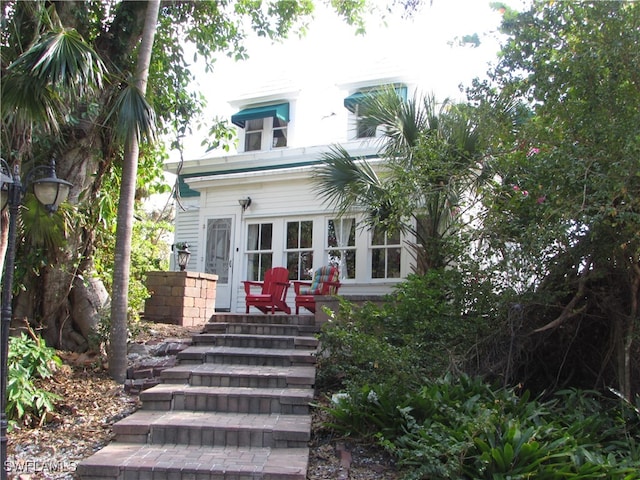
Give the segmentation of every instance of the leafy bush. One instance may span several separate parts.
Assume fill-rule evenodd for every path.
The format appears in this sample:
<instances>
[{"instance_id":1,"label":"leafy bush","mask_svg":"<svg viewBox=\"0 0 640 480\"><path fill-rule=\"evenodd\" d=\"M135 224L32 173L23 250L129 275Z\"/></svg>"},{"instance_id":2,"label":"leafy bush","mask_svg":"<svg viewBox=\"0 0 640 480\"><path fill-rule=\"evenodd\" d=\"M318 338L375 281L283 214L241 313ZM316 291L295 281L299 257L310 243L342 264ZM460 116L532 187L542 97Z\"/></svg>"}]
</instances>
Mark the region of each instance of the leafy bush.
<instances>
[{"instance_id":1,"label":"leafy bush","mask_svg":"<svg viewBox=\"0 0 640 480\"><path fill-rule=\"evenodd\" d=\"M407 480L432 479L516 479L533 478L540 479L587 478L637 479L640 468L640 409L624 402L604 397L596 392L569 390L559 392L549 400L531 399L527 393L519 395L512 389L491 387L479 378L448 375L443 378L428 382L415 392L398 395L386 387L364 387L360 391L339 396L328 409L335 421L329 425L343 433L378 440L407 470Z\"/></svg>"},{"instance_id":2,"label":"leafy bush","mask_svg":"<svg viewBox=\"0 0 640 480\"><path fill-rule=\"evenodd\" d=\"M446 372L460 368L466 352L475 342L479 333L487 328L480 317L471 313L466 304L465 287L459 273L449 270L433 270L424 275L412 275L396 287L394 293L386 297L382 307L371 303L358 307L343 301L338 312L324 326L320 336L322 351L320 357L319 382L323 389L340 388L353 385L356 391L363 385L384 385L404 391L414 386L419 386L425 378L437 378Z\"/></svg>"},{"instance_id":3,"label":"leafy bush","mask_svg":"<svg viewBox=\"0 0 640 480\"><path fill-rule=\"evenodd\" d=\"M55 354L55 350L47 346L41 338L35 335L30 337L24 333L19 337L10 338L8 357L7 399L6 412L10 429L16 426L19 420L26 425L36 419L42 422L46 413L54 411L54 402L60 398L58 396L38 387L37 380L49 378L62 363L59 357Z\"/></svg>"}]
</instances>

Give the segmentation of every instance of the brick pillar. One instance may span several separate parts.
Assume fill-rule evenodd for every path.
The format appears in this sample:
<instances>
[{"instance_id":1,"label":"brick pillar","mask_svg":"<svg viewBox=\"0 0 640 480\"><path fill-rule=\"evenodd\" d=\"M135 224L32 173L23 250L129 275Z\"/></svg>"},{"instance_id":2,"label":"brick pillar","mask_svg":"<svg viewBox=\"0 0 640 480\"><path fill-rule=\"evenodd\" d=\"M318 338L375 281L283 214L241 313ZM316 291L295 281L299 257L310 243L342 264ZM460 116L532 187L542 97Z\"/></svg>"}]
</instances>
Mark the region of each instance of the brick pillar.
<instances>
[{"instance_id":1,"label":"brick pillar","mask_svg":"<svg viewBox=\"0 0 640 480\"><path fill-rule=\"evenodd\" d=\"M215 311L215 303L217 275L185 271L155 271L146 273L146 286L151 296L145 300L144 318L149 321L186 326L198 326L207 323Z\"/></svg>"}]
</instances>

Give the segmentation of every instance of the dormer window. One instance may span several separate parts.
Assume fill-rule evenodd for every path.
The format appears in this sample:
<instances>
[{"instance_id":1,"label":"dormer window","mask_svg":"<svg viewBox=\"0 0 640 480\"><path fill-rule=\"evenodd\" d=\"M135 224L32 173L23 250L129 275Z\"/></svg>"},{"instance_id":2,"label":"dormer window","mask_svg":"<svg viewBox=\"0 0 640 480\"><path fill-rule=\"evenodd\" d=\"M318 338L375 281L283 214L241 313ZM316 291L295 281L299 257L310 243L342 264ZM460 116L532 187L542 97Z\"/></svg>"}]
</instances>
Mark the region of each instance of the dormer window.
<instances>
[{"instance_id":1,"label":"dormer window","mask_svg":"<svg viewBox=\"0 0 640 480\"><path fill-rule=\"evenodd\" d=\"M364 122L364 109L366 102L370 100L387 89L394 89L400 98L406 101L407 93L407 89L405 86L385 85L383 86L371 87L357 91L344 99L344 106L352 113L355 120L355 128L354 135L357 139L376 137L377 126L371 124L372 121Z\"/></svg>"},{"instance_id":2,"label":"dormer window","mask_svg":"<svg viewBox=\"0 0 640 480\"><path fill-rule=\"evenodd\" d=\"M289 103L281 103L279 104L262 106L244 109L231 117L232 123L244 130L244 151L250 151L269 150L275 148L287 147L287 129L289 121Z\"/></svg>"}]
</instances>

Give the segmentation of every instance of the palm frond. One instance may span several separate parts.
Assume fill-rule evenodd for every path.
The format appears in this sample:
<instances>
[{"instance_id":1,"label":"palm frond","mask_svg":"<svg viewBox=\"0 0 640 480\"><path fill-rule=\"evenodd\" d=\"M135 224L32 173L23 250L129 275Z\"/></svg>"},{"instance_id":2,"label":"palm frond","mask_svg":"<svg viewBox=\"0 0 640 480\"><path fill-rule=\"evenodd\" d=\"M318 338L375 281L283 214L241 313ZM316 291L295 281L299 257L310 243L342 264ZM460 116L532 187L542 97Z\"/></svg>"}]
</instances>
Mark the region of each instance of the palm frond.
<instances>
[{"instance_id":1,"label":"palm frond","mask_svg":"<svg viewBox=\"0 0 640 480\"><path fill-rule=\"evenodd\" d=\"M97 53L83 40L81 35L75 29L60 29L47 33L35 44L9 66L9 71L20 71L38 78L46 85L61 86L82 95L94 87L101 87L106 68Z\"/></svg>"},{"instance_id":2,"label":"palm frond","mask_svg":"<svg viewBox=\"0 0 640 480\"><path fill-rule=\"evenodd\" d=\"M154 109L147 101L144 95L136 85L132 78L121 90L108 114L107 119L115 118L115 135L122 143L126 142L132 132L134 133L139 143L144 137L151 143L155 142L156 138L156 117Z\"/></svg>"},{"instance_id":3,"label":"palm frond","mask_svg":"<svg viewBox=\"0 0 640 480\"><path fill-rule=\"evenodd\" d=\"M0 103L2 121L6 124L14 124L22 129L27 129L33 122L43 125L46 130L57 131L61 112L66 111L65 106L60 97L50 86L46 85L38 78L19 72L11 72L3 77L1 84Z\"/></svg>"},{"instance_id":4,"label":"palm frond","mask_svg":"<svg viewBox=\"0 0 640 480\"><path fill-rule=\"evenodd\" d=\"M313 175L315 185L314 190L324 202L338 210L339 214L343 214L359 205L366 204L382 187L381 181L369 163L365 160L352 157L343 146L332 146L329 151L321 156L323 164L314 170Z\"/></svg>"}]
</instances>

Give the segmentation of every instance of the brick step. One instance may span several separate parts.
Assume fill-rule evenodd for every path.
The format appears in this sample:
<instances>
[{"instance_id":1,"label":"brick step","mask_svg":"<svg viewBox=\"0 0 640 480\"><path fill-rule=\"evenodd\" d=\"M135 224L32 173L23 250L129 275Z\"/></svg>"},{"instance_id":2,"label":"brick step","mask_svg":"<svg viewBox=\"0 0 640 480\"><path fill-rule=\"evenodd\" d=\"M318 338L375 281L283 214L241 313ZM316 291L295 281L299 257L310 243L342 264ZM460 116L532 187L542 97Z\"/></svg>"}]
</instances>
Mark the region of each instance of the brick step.
<instances>
[{"instance_id":1,"label":"brick step","mask_svg":"<svg viewBox=\"0 0 640 480\"><path fill-rule=\"evenodd\" d=\"M203 332L205 333L259 335L277 335L300 336L311 336L319 332L319 328L314 325L293 325L281 324L259 323L240 323L218 322L210 322L204 325Z\"/></svg>"},{"instance_id":2,"label":"brick step","mask_svg":"<svg viewBox=\"0 0 640 480\"><path fill-rule=\"evenodd\" d=\"M135 443L147 443L155 445L170 444L237 447L304 448L310 439L311 419L310 415L294 415L274 414L266 415L231 413L218 413L175 411L169 412L140 410L112 425L116 442Z\"/></svg>"},{"instance_id":3,"label":"brick step","mask_svg":"<svg viewBox=\"0 0 640 480\"><path fill-rule=\"evenodd\" d=\"M315 385L316 370L314 366L267 367L263 366L235 365L222 365L210 363L195 365L179 365L162 371L161 380L165 383L187 383L193 386L217 386L263 388L285 388L289 387L310 388Z\"/></svg>"},{"instance_id":4,"label":"brick step","mask_svg":"<svg viewBox=\"0 0 640 480\"><path fill-rule=\"evenodd\" d=\"M309 448L283 449L257 448L213 448L209 446L165 445L160 446L120 443L112 443L79 464L77 472L85 480L143 480L147 479L160 480L182 479L225 480L249 479L254 480L305 480L308 466Z\"/></svg>"},{"instance_id":5,"label":"brick step","mask_svg":"<svg viewBox=\"0 0 640 480\"><path fill-rule=\"evenodd\" d=\"M294 366L315 365L316 361L316 350L288 349L245 348L231 347L203 346L191 346L180 352L177 357L181 364L207 363L228 364L236 364L262 366Z\"/></svg>"},{"instance_id":6,"label":"brick step","mask_svg":"<svg viewBox=\"0 0 640 480\"><path fill-rule=\"evenodd\" d=\"M140 396L144 410L180 410L237 413L268 414L273 413L295 415L309 415L309 404L313 399L314 393L313 389L291 388L258 388L236 387L212 387L169 384L161 384L142 392Z\"/></svg>"},{"instance_id":7,"label":"brick step","mask_svg":"<svg viewBox=\"0 0 640 480\"><path fill-rule=\"evenodd\" d=\"M316 349L319 343L317 338L309 336L295 336L277 335L257 334L253 335L249 334L231 334L227 333L223 334L208 333L204 333L193 337L193 344L197 346L202 346L206 345L248 348L298 349Z\"/></svg>"},{"instance_id":8,"label":"brick step","mask_svg":"<svg viewBox=\"0 0 640 480\"><path fill-rule=\"evenodd\" d=\"M233 323L251 323L274 324L298 325L315 326L315 315L310 315L262 314L247 314L225 313L217 313L210 318L209 323L216 323L220 322Z\"/></svg>"}]
</instances>

